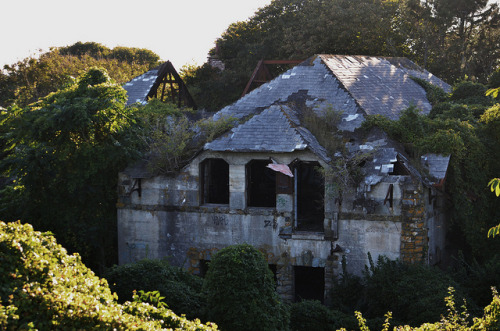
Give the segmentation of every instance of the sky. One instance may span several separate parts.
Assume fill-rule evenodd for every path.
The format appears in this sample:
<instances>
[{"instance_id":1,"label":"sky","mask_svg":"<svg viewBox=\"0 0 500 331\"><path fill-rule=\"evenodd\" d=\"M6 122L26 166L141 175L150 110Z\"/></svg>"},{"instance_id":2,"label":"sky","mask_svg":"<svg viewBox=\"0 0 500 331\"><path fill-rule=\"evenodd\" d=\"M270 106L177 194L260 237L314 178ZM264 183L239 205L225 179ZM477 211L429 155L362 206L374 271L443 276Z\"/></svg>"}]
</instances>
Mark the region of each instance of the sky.
<instances>
[{"instance_id":1,"label":"sky","mask_svg":"<svg viewBox=\"0 0 500 331\"><path fill-rule=\"evenodd\" d=\"M271 3L272 0L114 0L0 0L0 68L7 64L13 64L22 59L47 51L52 47L68 46L78 42L97 42L111 48L118 46L145 48L157 53L163 61L170 60L177 69L186 64L200 65L206 62L208 51L214 47L214 42L227 28L231 23L248 20L258 9Z\"/></svg>"}]
</instances>

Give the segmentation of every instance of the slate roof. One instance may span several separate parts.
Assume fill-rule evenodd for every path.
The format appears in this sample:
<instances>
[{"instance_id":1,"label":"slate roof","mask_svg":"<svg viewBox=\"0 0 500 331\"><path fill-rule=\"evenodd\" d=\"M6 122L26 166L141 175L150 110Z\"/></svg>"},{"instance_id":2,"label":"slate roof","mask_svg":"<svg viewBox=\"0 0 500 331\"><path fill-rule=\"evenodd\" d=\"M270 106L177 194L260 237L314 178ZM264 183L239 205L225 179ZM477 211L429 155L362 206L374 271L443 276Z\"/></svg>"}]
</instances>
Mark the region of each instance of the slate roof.
<instances>
[{"instance_id":1,"label":"slate roof","mask_svg":"<svg viewBox=\"0 0 500 331\"><path fill-rule=\"evenodd\" d=\"M300 107L308 107L319 113L330 107L342 113L342 119L338 126L339 130L352 132L361 125L366 115L380 114L392 119L397 119L402 111L412 104L422 109L427 114L431 108L424 89L409 77L416 76L442 87L446 90L450 90L449 85L406 59L359 56L317 55L307 60L267 83L252 91L214 115L214 119L231 116L240 119L250 115L262 114L262 120L250 120L232 131L231 140L226 135L206 145L204 149L218 151L224 150L241 151L251 150L282 151L291 151L293 143L284 144L280 138L290 135L289 128L279 119L282 108L272 106L279 105L286 105L295 112L300 112ZM294 132L301 132L302 138L309 136L308 141L316 140L296 121ZM279 112L274 115L270 112Z\"/></svg>"},{"instance_id":2,"label":"slate roof","mask_svg":"<svg viewBox=\"0 0 500 331\"><path fill-rule=\"evenodd\" d=\"M445 156L443 155L430 154L426 154L421 157L421 161L423 166L427 168L429 172L430 178L432 180L433 184L440 185L446 177L447 171L449 165L450 159L450 155Z\"/></svg>"},{"instance_id":3,"label":"slate roof","mask_svg":"<svg viewBox=\"0 0 500 331\"><path fill-rule=\"evenodd\" d=\"M412 80L411 76L422 78L441 87L449 90L449 86L441 80L417 66L407 59L358 56L321 55L321 57L327 66L368 115L382 115L393 120L398 119L400 112L412 105L422 110L424 114L428 114L432 107L427 99L425 90Z\"/></svg>"},{"instance_id":4,"label":"slate roof","mask_svg":"<svg viewBox=\"0 0 500 331\"><path fill-rule=\"evenodd\" d=\"M124 84L123 88L126 90L128 98L126 105L130 105L139 102L137 103L145 104L147 101L147 96L155 82L158 76L158 71L159 67L158 67L136 77L130 81Z\"/></svg>"},{"instance_id":5,"label":"slate roof","mask_svg":"<svg viewBox=\"0 0 500 331\"><path fill-rule=\"evenodd\" d=\"M246 122L234 128L228 133L217 139L204 145L206 150L217 151L250 152L291 152L308 148L312 150L326 161L329 160L324 149L307 129L299 126L299 121L296 112L286 105L273 105L251 118Z\"/></svg>"},{"instance_id":6,"label":"slate roof","mask_svg":"<svg viewBox=\"0 0 500 331\"><path fill-rule=\"evenodd\" d=\"M361 125L366 115L382 115L394 120L399 118L399 114L412 104L423 110L424 114L429 112L431 108L424 89L410 78L414 76L423 79L448 91L452 88L448 84L404 58L392 58L359 56L317 55L296 66L273 80L248 93L237 101L216 113L214 119L231 116L241 120L248 116L254 116L233 129L227 134L205 145L204 149L214 151L255 152L291 152L308 148L328 163L329 159L325 150L311 133L300 124L299 116L302 107L309 107L319 114L326 109L332 108L341 112L342 119L338 126L339 131L352 132ZM384 132L370 136L365 142L355 142L346 144L349 153L372 152L373 158L364 165L365 181L367 185L374 185L393 171L396 161L404 165L412 175L421 177L417 170L411 166L399 145L389 139ZM429 172L433 178L444 178L448 163L437 156L429 155L430 164Z\"/></svg>"}]
</instances>

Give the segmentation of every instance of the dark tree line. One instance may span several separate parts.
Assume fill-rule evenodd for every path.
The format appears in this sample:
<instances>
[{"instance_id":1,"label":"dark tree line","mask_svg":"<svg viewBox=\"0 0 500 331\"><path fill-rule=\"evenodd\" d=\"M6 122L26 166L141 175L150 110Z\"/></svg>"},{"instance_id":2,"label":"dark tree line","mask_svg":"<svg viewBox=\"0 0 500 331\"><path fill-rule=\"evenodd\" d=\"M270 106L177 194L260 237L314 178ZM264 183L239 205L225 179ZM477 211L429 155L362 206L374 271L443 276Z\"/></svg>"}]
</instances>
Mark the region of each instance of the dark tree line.
<instances>
[{"instance_id":1,"label":"dark tree line","mask_svg":"<svg viewBox=\"0 0 500 331\"><path fill-rule=\"evenodd\" d=\"M484 83L500 62L500 18L497 4L482 0L357 0L274 0L248 20L231 24L216 42L216 46L210 51L210 55L219 59L225 64L225 70L221 72L207 64L189 72L187 82L194 91L198 103L212 110L234 101L240 96L253 70L260 59L305 59L318 53L407 57L451 84L466 77ZM283 68L274 68L279 72Z\"/></svg>"}]
</instances>

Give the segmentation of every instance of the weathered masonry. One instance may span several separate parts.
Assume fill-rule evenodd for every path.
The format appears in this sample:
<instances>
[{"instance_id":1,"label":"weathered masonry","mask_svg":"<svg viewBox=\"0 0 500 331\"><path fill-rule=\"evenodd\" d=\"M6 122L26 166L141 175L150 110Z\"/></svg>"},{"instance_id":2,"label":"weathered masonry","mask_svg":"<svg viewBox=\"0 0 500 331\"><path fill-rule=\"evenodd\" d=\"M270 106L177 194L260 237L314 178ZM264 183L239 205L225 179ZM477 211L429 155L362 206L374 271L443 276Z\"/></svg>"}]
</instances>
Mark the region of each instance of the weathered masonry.
<instances>
[{"instance_id":1,"label":"weathered masonry","mask_svg":"<svg viewBox=\"0 0 500 331\"><path fill-rule=\"evenodd\" d=\"M175 177L152 176L140 166L131 166L120 174L118 212L119 263L126 263L145 258L168 258L171 263L202 274L213 254L227 245L249 243L263 252L278 281L278 290L283 298L291 301L303 298L326 300L333 276L341 272L340 263L344 255L350 272L359 273L367 263L368 251L375 259L380 255L409 262L439 264L444 254L446 221L442 190L450 156L424 155L418 167L411 164L402 147L388 138L384 132L374 131L362 137L356 132L366 115L379 114L394 119L412 103L427 113L431 108L423 89L410 78L416 76L448 90L448 85L406 59L320 55L311 58L275 79L261 86L215 114L214 119L229 115L240 120L240 124L224 135L205 145L202 151ZM339 115L338 128L342 153L331 155L303 123L304 110L312 111L321 118L332 109ZM334 158L353 158L360 155L364 156L358 164L358 180L340 183L342 169L334 166Z\"/></svg>"}]
</instances>

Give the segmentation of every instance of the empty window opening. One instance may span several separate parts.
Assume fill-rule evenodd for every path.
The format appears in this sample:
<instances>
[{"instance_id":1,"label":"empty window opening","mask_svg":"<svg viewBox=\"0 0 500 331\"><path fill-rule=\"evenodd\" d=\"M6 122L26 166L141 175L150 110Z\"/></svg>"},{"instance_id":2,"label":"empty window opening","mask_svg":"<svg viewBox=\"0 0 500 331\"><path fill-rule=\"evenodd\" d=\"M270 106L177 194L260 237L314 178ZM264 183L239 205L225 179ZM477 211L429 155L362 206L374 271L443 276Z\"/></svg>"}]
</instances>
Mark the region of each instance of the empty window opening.
<instances>
[{"instance_id":1,"label":"empty window opening","mask_svg":"<svg viewBox=\"0 0 500 331\"><path fill-rule=\"evenodd\" d=\"M320 171L321 168L318 162L300 162L295 166L296 174L297 193L296 196L296 207L297 211L296 220L297 221L296 228L300 231L315 231L324 232L324 178Z\"/></svg>"},{"instance_id":2,"label":"empty window opening","mask_svg":"<svg viewBox=\"0 0 500 331\"><path fill-rule=\"evenodd\" d=\"M214 204L229 204L229 166L227 162L222 159L206 159L201 164L201 172L200 176L201 180L201 190L202 194L201 199L203 204L211 203Z\"/></svg>"},{"instance_id":3,"label":"empty window opening","mask_svg":"<svg viewBox=\"0 0 500 331\"><path fill-rule=\"evenodd\" d=\"M246 165L247 178L247 190L248 207L276 207L276 172L267 167L270 162L267 160L253 160Z\"/></svg>"},{"instance_id":4,"label":"empty window opening","mask_svg":"<svg viewBox=\"0 0 500 331\"><path fill-rule=\"evenodd\" d=\"M398 156L396 161L390 163L393 165L393 169L392 172L389 172L389 175L403 176L407 176L411 174L410 173L408 169L405 165L403 161Z\"/></svg>"},{"instance_id":5,"label":"empty window opening","mask_svg":"<svg viewBox=\"0 0 500 331\"><path fill-rule=\"evenodd\" d=\"M324 276L324 268L321 268L296 266L294 267L295 297L295 301L298 302L302 300L317 300L324 303L324 291L325 287Z\"/></svg>"}]
</instances>

